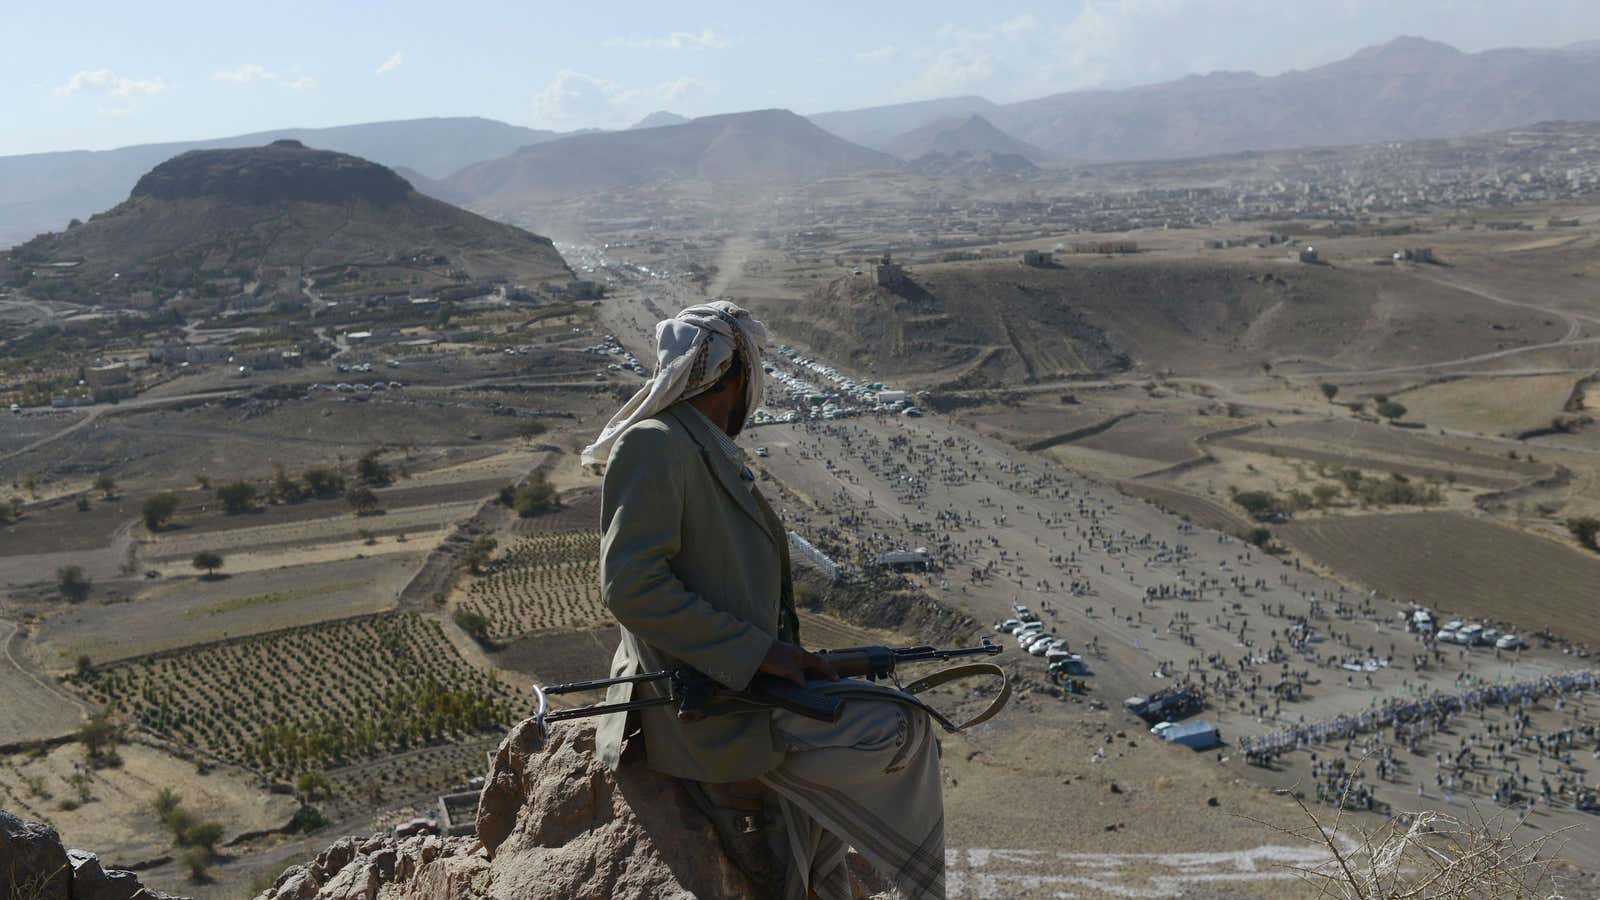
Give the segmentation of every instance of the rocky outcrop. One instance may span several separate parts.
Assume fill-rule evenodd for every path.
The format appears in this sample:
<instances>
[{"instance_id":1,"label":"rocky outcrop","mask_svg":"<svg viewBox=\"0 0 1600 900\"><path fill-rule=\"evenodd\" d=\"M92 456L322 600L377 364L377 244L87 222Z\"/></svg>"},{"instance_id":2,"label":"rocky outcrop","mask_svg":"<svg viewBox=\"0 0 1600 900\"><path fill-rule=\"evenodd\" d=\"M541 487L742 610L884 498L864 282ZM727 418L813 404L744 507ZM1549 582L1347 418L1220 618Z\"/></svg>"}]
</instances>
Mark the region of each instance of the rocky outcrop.
<instances>
[{"instance_id":1,"label":"rocky outcrop","mask_svg":"<svg viewBox=\"0 0 1600 900\"><path fill-rule=\"evenodd\" d=\"M340 840L307 865L291 867L258 900L536 900L543 897L582 900L679 900L761 897L763 893L724 856L713 828L694 807L678 783L626 758L619 772L608 771L594 756L594 727L588 722L556 727L541 746L531 720L514 728L499 748L479 801L476 838L384 837ZM852 867L870 878L864 866Z\"/></svg>"},{"instance_id":2,"label":"rocky outcrop","mask_svg":"<svg viewBox=\"0 0 1600 900\"><path fill-rule=\"evenodd\" d=\"M57 832L48 826L25 821L0 809L0 900L179 900L168 895L144 887L133 872L104 868L95 854L84 851L65 849Z\"/></svg>"}]
</instances>

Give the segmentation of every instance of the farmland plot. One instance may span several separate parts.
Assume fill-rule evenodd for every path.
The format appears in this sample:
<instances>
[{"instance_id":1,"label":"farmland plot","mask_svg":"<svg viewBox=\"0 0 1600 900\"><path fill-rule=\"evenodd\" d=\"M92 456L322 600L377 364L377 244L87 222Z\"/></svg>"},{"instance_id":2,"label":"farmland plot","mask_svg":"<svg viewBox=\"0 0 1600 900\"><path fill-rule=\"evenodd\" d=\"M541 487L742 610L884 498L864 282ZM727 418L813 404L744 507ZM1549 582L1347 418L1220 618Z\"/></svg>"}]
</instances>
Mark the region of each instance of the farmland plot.
<instances>
[{"instance_id":1,"label":"farmland plot","mask_svg":"<svg viewBox=\"0 0 1600 900\"><path fill-rule=\"evenodd\" d=\"M73 682L94 700L115 707L146 730L220 758L238 762L279 779L301 772L381 757L420 746L443 743L503 728L522 713L514 692L494 677L472 668L455 652L437 621L411 612L344 620L185 649L96 669Z\"/></svg>"},{"instance_id":2,"label":"farmland plot","mask_svg":"<svg viewBox=\"0 0 1600 900\"><path fill-rule=\"evenodd\" d=\"M1291 522L1276 529L1284 542L1340 573L1403 602L1417 602L1449 615L1488 618L1512 623L1518 629L1530 631L1549 627L1560 635L1592 645L1600 644L1600 623L1593 615L1600 578L1600 560L1526 533L1454 513L1427 512L1402 514L1338 517Z\"/></svg>"},{"instance_id":3,"label":"farmland plot","mask_svg":"<svg viewBox=\"0 0 1600 900\"><path fill-rule=\"evenodd\" d=\"M497 558L485 575L471 580L459 607L484 615L490 622L490 636L497 640L513 639L537 630L557 628L585 628L610 621L599 599L599 533L592 531L547 532L518 539L502 557Z\"/></svg>"}]
</instances>

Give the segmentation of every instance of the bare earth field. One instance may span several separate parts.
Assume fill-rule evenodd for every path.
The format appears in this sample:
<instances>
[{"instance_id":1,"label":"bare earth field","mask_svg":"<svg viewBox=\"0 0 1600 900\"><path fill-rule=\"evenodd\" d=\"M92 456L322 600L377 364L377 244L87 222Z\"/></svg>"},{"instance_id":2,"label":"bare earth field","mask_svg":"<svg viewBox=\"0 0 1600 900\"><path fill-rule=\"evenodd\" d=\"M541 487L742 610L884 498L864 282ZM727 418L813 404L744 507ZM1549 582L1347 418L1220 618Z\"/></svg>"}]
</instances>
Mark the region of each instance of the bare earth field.
<instances>
[{"instance_id":1,"label":"bare earth field","mask_svg":"<svg viewBox=\"0 0 1600 900\"><path fill-rule=\"evenodd\" d=\"M422 552L410 551L309 565L263 569L210 581L188 576L159 583L128 602L102 605L92 600L46 619L36 640L42 659L53 669L69 669L79 654L86 654L98 663L190 645L389 609L422 560Z\"/></svg>"},{"instance_id":2,"label":"bare earth field","mask_svg":"<svg viewBox=\"0 0 1600 900\"><path fill-rule=\"evenodd\" d=\"M1486 434L1507 435L1548 427L1553 419L1564 412L1578 378L1569 374L1512 378L1485 378L1448 382L1394 395L1409 409L1408 417L1431 425Z\"/></svg>"},{"instance_id":3,"label":"bare earth field","mask_svg":"<svg viewBox=\"0 0 1600 900\"><path fill-rule=\"evenodd\" d=\"M1600 646L1600 622L1592 616L1600 583L1600 561L1549 541L1477 519L1451 513L1412 513L1391 515L1343 517L1292 522L1277 529L1285 541L1329 569L1401 601L1419 603L1451 614L1512 622L1520 629L1539 630L1550 628L1591 646Z\"/></svg>"},{"instance_id":4,"label":"bare earth field","mask_svg":"<svg viewBox=\"0 0 1600 900\"><path fill-rule=\"evenodd\" d=\"M240 834L281 827L297 806L292 797L270 794L258 788L246 774L225 766L197 778L193 764L151 747L130 743L119 750L124 765L91 771L87 789L93 799L74 809L63 809L63 802L78 797L77 789L66 781L81 762L81 748L70 745L54 749L42 758L10 757L0 762L0 804L9 811L33 820L50 822L75 843L93 847L108 864L127 865L174 855L172 842L151 808L151 801L163 787L179 787L184 807L202 818L226 823L225 843ZM49 798L42 797L24 782L35 777Z\"/></svg>"}]
</instances>

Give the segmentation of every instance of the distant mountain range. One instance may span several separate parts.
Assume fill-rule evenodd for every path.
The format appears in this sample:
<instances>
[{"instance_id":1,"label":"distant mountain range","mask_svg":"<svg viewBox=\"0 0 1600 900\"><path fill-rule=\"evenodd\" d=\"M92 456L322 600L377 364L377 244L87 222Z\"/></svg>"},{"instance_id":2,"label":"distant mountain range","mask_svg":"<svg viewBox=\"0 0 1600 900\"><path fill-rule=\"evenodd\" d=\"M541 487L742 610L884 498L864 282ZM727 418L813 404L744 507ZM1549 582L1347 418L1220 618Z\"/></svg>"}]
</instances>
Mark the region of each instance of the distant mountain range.
<instances>
[{"instance_id":1,"label":"distant mountain range","mask_svg":"<svg viewBox=\"0 0 1600 900\"><path fill-rule=\"evenodd\" d=\"M800 116L782 109L699 117L684 124L568 137L525 147L508 157L476 164L443 181L444 189L483 210L515 209L545 198L579 192L614 190L669 180L694 180L714 183L759 180L784 184L899 166L891 156L845 141Z\"/></svg>"},{"instance_id":2,"label":"distant mountain range","mask_svg":"<svg viewBox=\"0 0 1600 900\"><path fill-rule=\"evenodd\" d=\"M49 230L62 230L72 218L83 218L123 201L137 180L154 166L189 150L260 146L281 139L298 140L310 146L354 155L393 167L404 167L432 178L442 178L474 162L504 156L521 147L558 136L556 132L524 128L489 119L462 117L407 120L313 129L285 129L199 141L140 145L105 151L72 151L0 157L0 249Z\"/></svg>"},{"instance_id":3,"label":"distant mountain range","mask_svg":"<svg viewBox=\"0 0 1600 900\"><path fill-rule=\"evenodd\" d=\"M871 148L885 151L897 138L942 120L959 119L975 114L992 117L1003 110L998 104L978 96L963 96L891 105L816 114L807 117L819 126L845 139Z\"/></svg>"},{"instance_id":4,"label":"distant mountain range","mask_svg":"<svg viewBox=\"0 0 1600 900\"><path fill-rule=\"evenodd\" d=\"M10 270L36 296L131 306L153 306L181 290L194 296L223 298L245 292L253 302L302 301L302 279L323 269L349 267L372 283L386 267L403 274L391 276L405 292L408 285L449 284L455 272L471 278L529 284L571 281L571 272L548 239L423 196L390 169L350 155L311 149L291 139L260 147L190 151L158 165L139 179L126 201L62 232L45 234L12 249Z\"/></svg>"},{"instance_id":5,"label":"distant mountain range","mask_svg":"<svg viewBox=\"0 0 1600 900\"><path fill-rule=\"evenodd\" d=\"M506 208L572 190L613 189L679 177L707 180L760 178L794 181L888 167L935 152L965 168L969 159L1005 161L1021 156L1035 163L1083 163L1193 157L1237 152L1456 136L1513 128L1547 120L1600 120L1600 41L1553 49L1500 49L1467 54L1444 44L1410 37L1371 47L1332 64L1270 77L1227 71L1128 89L1077 91L1003 105L975 95L817 114L805 119L782 110L769 110L687 119L662 110L625 131L557 134L476 118L426 119L315 129L292 129L206 141L139 146L101 152L46 153L0 158L0 248L121 201L143 171L190 149L256 145L278 138L294 138L316 147L350 153L398 169L424 193L486 209Z\"/></svg>"},{"instance_id":6,"label":"distant mountain range","mask_svg":"<svg viewBox=\"0 0 1600 900\"><path fill-rule=\"evenodd\" d=\"M1049 154L1000 130L978 113L962 118L942 119L900 135L888 142L883 149L904 160L914 160L929 154L949 155L968 154L994 154L1018 156L1035 163L1048 161Z\"/></svg>"},{"instance_id":7,"label":"distant mountain range","mask_svg":"<svg viewBox=\"0 0 1600 900\"><path fill-rule=\"evenodd\" d=\"M1592 41L1556 49L1499 49L1467 54L1443 43L1405 36L1321 67L1266 77L1246 72L1221 72L1128 89L1076 91L1001 106L974 96L814 115L811 120L845 138L888 152L899 138L954 115L979 114L1003 132L1063 160L1077 163L1190 157L1238 152L1456 136L1500 130L1547 120L1600 120L1600 42Z\"/></svg>"},{"instance_id":8,"label":"distant mountain range","mask_svg":"<svg viewBox=\"0 0 1600 900\"><path fill-rule=\"evenodd\" d=\"M687 117L664 110L651 113L628 128L633 130L683 124L691 120Z\"/></svg>"}]
</instances>

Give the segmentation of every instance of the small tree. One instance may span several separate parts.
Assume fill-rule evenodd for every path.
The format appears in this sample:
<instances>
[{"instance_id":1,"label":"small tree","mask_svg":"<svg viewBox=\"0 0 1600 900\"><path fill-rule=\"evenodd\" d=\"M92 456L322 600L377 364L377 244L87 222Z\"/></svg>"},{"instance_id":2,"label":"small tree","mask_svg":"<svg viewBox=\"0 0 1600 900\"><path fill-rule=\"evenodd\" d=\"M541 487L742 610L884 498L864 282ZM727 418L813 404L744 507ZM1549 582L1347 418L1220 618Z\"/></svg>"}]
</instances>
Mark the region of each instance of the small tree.
<instances>
[{"instance_id":1,"label":"small tree","mask_svg":"<svg viewBox=\"0 0 1600 900\"><path fill-rule=\"evenodd\" d=\"M91 675L93 671L93 665L92 658L87 654L79 654L76 659L75 668L77 676L81 679Z\"/></svg>"},{"instance_id":2,"label":"small tree","mask_svg":"<svg viewBox=\"0 0 1600 900\"><path fill-rule=\"evenodd\" d=\"M1327 400L1331 403L1339 392L1339 387L1334 384L1325 382L1320 385L1320 390Z\"/></svg>"},{"instance_id":3,"label":"small tree","mask_svg":"<svg viewBox=\"0 0 1600 900\"><path fill-rule=\"evenodd\" d=\"M1566 525L1569 530L1582 546L1593 551L1600 552L1600 518L1589 516L1568 518Z\"/></svg>"},{"instance_id":4,"label":"small tree","mask_svg":"<svg viewBox=\"0 0 1600 900\"><path fill-rule=\"evenodd\" d=\"M91 582L79 565L67 565L58 568L56 572L58 589L62 596L71 602L81 602L87 598L92 588Z\"/></svg>"},{"instance_id":5,"label":"small tree","mask_svg":"<svg viewBox=\"0 0 1600 900\"><path fill-rule=\"evenodd\" d=\"M186 848L180 856L180 861L189 874L190 880L195 883L203 883L209 881L209 868L214 854L202 847L192 846Z\"/></svg>"},{"instance_id":6,"label":"small tree","mask_svg":"<svg viewBox=\"0 0 1600 900\"><path fill-rule=\"evenodd\" d=\"M344 492L345 478L335 470L325 467L314 467L305 470L302 476L310 493L319 498L335 497Z\"/></svg>"},{"instance_id":7,"label":"small tree","mask_svg":"<svg viewBox=\"0 0 1600 900\"><path fill-rule=\"evenodd\" d=\"M1260 518L1281 512L1282 506L1278 498L1269 492L1256 490L1236 492L1233 496L1233 500L1253 517Z\"/></svg>"},{"instance_id":8,"label":"small tree","mask_svg":"<svg viewBox=\"0 0 1600 900\"><path fill-rule=\"evenodd\" d=\"M322 772L316 771L309 771L300 775L296 783L297 789L303 798L302 802L308 803L324 798L330 793L328 780Z\"/></svg>"},{"instance_id":9,"label":"small tree","mask_svg":"<svg viewBox=\"0 0 1600 900\"><path fill-rule=\"evenodd\" d=\"M453 616L454 622L466 633L481 643L487 643L490 623L487 617L478 611L461 608L456 610Z\"/></svg>"},{"instance_id":10,"label":"small tree","mask_svg":"<svg viewBox=\"0 0 1600 900\"><path fill-rule=\"evenodd\" d=\"M1393 422L1405 416L1408 411L1406 407L1399 402L1385 399L1377 404L1376 410L1379 415Z\"/></svg>"},{"instance_id":11,"label":"small tree","mask_svg":"<svg viewBox=\"0 0 1600 900\"><path fill-rule=\"evenodd\" d=\"M296 503L303 499L304 492L300 484L288 476L282 465L280 464L274 467L274 475L272 492L274 497L281 503Z\"/></svg>"},{"instance_id":12,"label":"small tree","mask_svg":"<svg viewBox=\"0 0 1600 900\"><path fill-rule=\"evenodd\" d=\"M495 539L488 537L479 537L469 547L465 556L465 562L470 572L475 575L481 574L483 568L491 559L494 551L498 545Z\"/></svg>"},{"instance_id":13,"label":"small tree","mask_svg":"<svg viewBox=\"0 0 1600 900\"><path fill-rule=\"evenodd\" d=\"M347 501L357 516L363 516L375 513L379 507L378 497L370 488L358 485L351 488L346 495Z\"/></svg>"},{"instance_id":14,"label":"small tree","mask_svg":"<svg viewBox=\"0 0 1600 900\"><path fill-rule=\"evenodd\" d=\"M1250 529L1245 536L1247 541L1253 545L1260 548L1265 548L1270 544L1272 537L1271 531L1265 527L1259 526Z\"/></svg>"},{"instance_id":15,"label":"small tree","mask_svg":"<svg viewBox=\"0 0 1600 900\"><path fill-rule=\"evenodd\" d=\"M100 711L93 714L78 729L75 734L76 741L84 745L87 757L91 765L114 765L118 760L115 749L122 736L121 728L113 721L108 711Z\"/></svg>"},{"instance_id":16,"label":"small tree","mask_svg":"<svg viewBox=\"0 0 1600 900\"><path fill-rule=\"evenodd\" d=\"M178 497L171 493L161 493L150 497L145 500L141 510L143 519L146 526L150 531L157 531L169 522L179 505Z\"/></svg>"},{"instance_id":17,"label":"small tree","mask_svg":"<svg viewBox=\"0 0 1600 900\"><path fill-rule=\"evenodd\" d=\"M381 485L389 483L393 478L389 468L378 459L380 451L372 450L360 458L357 463L356 470L357 476L366 485Z\"/></svg>"},{"instance_id":18,"label":"small tree","mask_svg":"<svg viewBox=\"0 0 1600 900\"><path fill-rule=\"evenodd\" d=\"M252 508L258 494L256 487L249 483L241 480L225 484L215 490L216 496L223 504L225 512L231 515L247 512Z\"/></svg>"},{"instance_id":19,"label":"small tree","mask_svg":"<svg viewBox=\"0 0 1600 900\"><path fill-rule=\"evenodd\" d=\"M218 553L214 551L200 551L193 557L192 564L195 569L206 569L206 578L215 577L215 572L224 565L224 558Z\"/></svg>"},{"instance_id":20,"label":"small tree","mask_svg":"<svg viewBox=\"0 0 1600 900\"><path fill-rule=\"evenodd\" d=\"M1312 494L1314 501L1319 508L1326 508L1341 494L1341 488L1337 485L1324 482L1316 485L1312 488Z\"/></svg>"},{"instance_id":21,"label":"small tree","mask_svg":"<svg viewBox=\"0 0 1600 900\"><path fill-rule=\"evenodd\" d=\"M162 787L152 800L152 808L164 825L169 816L178 809L181 803L181 796L170 787Z\"/></svg>"},{"instance_id":22,"label":"small tree","mask_svg":"<svg viewBox=\"0 0 1600 900\"><path fill-rule=\"evenodd\" d=\"M101 493L106 500L114 499L116 491L116 483L112 477L107 473L103 473L95 478L93 485L95 490Z\"/></svg>"},{"instance_id":23,"label":"small tree","mask_svg":"<svg viewBox=\"0 0 1600 900\"><path fill-rule=\"evenodd\" d=\"M521 518L529 518L539 513L559 506L559 499L555 489L541 472L534 475L514 492L511 504Z\"/></svg>"},{"instance_id":24,"label":"small tree","mask_svg":"<svg viewBox=\"0 0 1600 900\"><path fill-rule=\"evenodd\" d=\"M207 853L208 857L214 856L216 847L224 833L223 827L216 822L205 821L194 824L185 829L178 839L181 844L202 849Z\"/></svg>"}]
</instances>

